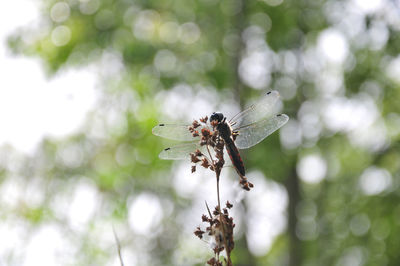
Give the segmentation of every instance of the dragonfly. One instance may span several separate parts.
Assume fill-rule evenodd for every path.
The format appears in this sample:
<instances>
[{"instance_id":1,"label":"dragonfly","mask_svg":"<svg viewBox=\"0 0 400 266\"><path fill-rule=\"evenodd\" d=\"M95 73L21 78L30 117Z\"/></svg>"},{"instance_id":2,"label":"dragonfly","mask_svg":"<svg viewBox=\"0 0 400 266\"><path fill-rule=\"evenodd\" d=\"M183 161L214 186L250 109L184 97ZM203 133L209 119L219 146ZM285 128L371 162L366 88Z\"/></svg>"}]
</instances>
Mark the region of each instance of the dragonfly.
<instances>
[{"instance_id":1,"label":"dragonfly","mask_svg":"<svg viewBox=\"0 0 400 266\"><path fill-rule=\"evenodd\" d=\"M279 99L279 93L276 91L270 91L263 96L256 102L252 105L234 116L229 120L221 113L215 112L210 115L210 123L213 124L224 142L226 151L235 169L241 177L245 177L245 168L239 150L243 149L247 149L259 143L274 132L283 126L290 118L285 114L276 114L275 110L275 106ZM173 140L184 141L185 143L164 149L159 155L159 158L167 160L179 160L190 159L190 154L197 150L205 149L199 144L200 136L195 136L189 128L193 125L183 124L160 124L151 129L154 135ZM212 127L209 123L208 125L201 125L199 131L204 127Z\"/></svg>"}]
</instances>

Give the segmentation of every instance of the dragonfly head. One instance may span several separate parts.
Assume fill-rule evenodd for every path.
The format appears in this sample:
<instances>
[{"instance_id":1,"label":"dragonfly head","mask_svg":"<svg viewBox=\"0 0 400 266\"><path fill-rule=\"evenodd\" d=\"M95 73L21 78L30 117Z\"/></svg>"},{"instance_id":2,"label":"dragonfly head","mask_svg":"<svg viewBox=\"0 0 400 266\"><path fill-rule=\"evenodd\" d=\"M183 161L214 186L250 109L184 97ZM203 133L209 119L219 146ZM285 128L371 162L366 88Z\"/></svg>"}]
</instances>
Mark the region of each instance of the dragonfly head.
<instances>
[{"instance_id":1,"label":"dragonfly head","mask_svg":"<svg viewBox=\"0 0 400 266\"><path fill-rule=\"evenodd\" d=\"M214 112L213 113L210 117L210 122L214 121L215 119L217 122L221 122L222 121L224 117L222 113L218 113Z\"/></svg>"}]
</instances>

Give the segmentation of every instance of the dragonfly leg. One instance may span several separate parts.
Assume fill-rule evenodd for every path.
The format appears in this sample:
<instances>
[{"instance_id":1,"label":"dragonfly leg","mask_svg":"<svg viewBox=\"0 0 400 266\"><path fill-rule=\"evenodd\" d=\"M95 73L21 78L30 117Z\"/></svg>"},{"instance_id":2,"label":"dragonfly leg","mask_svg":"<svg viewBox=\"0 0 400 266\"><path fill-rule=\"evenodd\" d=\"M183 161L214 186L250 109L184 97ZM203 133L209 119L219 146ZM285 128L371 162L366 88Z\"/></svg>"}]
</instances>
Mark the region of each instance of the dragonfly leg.
<instances>
[{"instance_id":1,"label":"dragonfly leg","mask_svg":"<svg viewBox=\"0 0 400 266\"><path fill-rule=\"evenodd\" d=\"M235 142L237 136L239 135L239 131L235 131L237 130L233 131L232 132L232 137Z\"/></svg>"}]
</instances>

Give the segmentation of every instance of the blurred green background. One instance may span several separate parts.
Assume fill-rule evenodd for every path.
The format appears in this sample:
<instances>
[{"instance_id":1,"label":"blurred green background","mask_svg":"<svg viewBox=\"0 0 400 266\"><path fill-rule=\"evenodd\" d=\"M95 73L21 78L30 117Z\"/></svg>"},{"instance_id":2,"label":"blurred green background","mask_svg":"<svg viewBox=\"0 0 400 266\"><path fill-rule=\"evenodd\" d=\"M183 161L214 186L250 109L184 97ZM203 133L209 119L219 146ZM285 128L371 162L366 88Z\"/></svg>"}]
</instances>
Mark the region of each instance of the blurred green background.
<instances>
[{"instance_id":1,"label":"blurred green background","mask_svg":"<svg viewBox=\"0 0 400 266\"><path fill-rule=\"evenodd\" d=\"M148 1L110 0L36 0L41 15L36 24L15 29L8 39L9 47L14 54L40 58L45 73L50 78L67 69L94 69L97 77L98 100L79 130L65 138L45 137L32 155L27 155L10 146L2 146L0 165L0 229L3 239L0 246L0 265L120 265L112 229L113 224L120 241L125 265L202 265L213 255L208 243L198 240L192 233L201 222L201 214L206 212L204 199L212 206L216 205L215 182L212 174L201 170L191 175L189 163L162 161L157 156L163 148L174 143L153 136L150 129L159 122L187 122L219 110L231 116L269 90L278 90L282 98L281 110L291 118L284 127L256 146L243 152L248 179L256 185L250 193L239 190L237 174L229 168L224 169L222 184L222 201L230 200L234 205L232 213L236 223L235 248L232 255L233 265L346 265L400 265L400 56L400 1L382 0L365 1L285 0L178 0Z\"/></svg>"}]
</instances>

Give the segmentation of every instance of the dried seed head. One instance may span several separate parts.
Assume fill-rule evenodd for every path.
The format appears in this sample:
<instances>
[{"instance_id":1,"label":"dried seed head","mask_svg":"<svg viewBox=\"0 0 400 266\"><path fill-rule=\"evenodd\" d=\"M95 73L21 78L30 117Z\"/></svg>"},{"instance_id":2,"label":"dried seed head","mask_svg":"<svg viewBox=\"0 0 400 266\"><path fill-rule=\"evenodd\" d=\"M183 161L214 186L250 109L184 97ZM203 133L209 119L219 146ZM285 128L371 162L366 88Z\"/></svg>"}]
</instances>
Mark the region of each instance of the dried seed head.
<instances>
[{"instance_id":1,"label":"dried seed head","mask_svg":"<svg viewBox=\"0 0 400 266\"><path fill-rule=\"evenodd\" d=\"M219 259L219 255L224 249L227 253L229 258L230 254L234 247L233 232L233 228L236 226L233 222L233 218L229 216L228 209L226 208L223 209L223 213L222 215L218 205L215 207L213 212L214 216L210 213L207 203L206 204L207 209L211 218L210 218L205 215L202 216L202 221L210 225L206 227L205 232L214 240L212 248L215 254L215 260L210 259L207 263L210 265L223 265ZM232 265L231 262L225 259L225 265ZM232 207L228 200L226 203L227 206ZM201 230L197 227L197 231Z\"/></svg>"},{"instance_id":2,"label":"dried seed head","mask_svg":"<svg viewBox=\"0 0 400 266\"><path fill-rule=\"evenodd\" d=\"M195 155L198 157L203 156L202 152L198 149L195 151Z\"/></svg>"},{"instance_id":3,"label":"dried seed head","mask_svg":"<svg viewBox=\"0 0 400 266\"><path fill-rule=\"evenodd\" d=\"M194 173L196 170L196 165L193 165L191 168L191 173Z\"/></svg>"},{"instance_id":4,"label":"dried seed head","mask_svg":"<svg viewBox=\"0 0 400 266\"><path fill-rule=\"evenodd\" d=\"M208 119L208 116L206 116L203 118L198 119L201 121L199 122L206 123L207 123Z\"/></svg>"},{"instance_id":5,"label":"dried seed head","mask_svg":"<svg viewBox=\"0 0 400 266\"><path fill-rule=\"evenodd\" d=\"M196 120L194 120L192 124L193 128L196 128L200 126L200 123Z\"/></svg>"},{"instance_id":6,"label":"dried seed head","mask_svg":"<svg viewBox=\"0 0 400 266\"><path fill-rule=\"evenodd\" d=\"M194 234L201 239L202 239L203 235L205 232L200 229L200 227L197 227L195 232L194 230Z\"/></svg>"},{"instance_id":7,"label":"dried seed head","mask_svg":"<svg viewBox=\"0 0 400 266\"><path fill-rule=\"evenodd\" d=\"M191 158L191 162L196 163L200 161L201 161L196 155L195 153L192 153L190 154Z\"/></svg>"},{"instance_id":8,"label":"dried seed head","mask_svg":"<svg viewBox=\"0 0 400 266\"><path fill-rule=\"evenodd\" d=\"M230 209L234 206L228 201L226 202L226 206L229 210Z\"/></svg>"},{"instance_id":9,"label":"dried seed head","mask_svg":"<svg viewBox=\"0 0 400 266\"><path fill-rule=\"evenodd\" d=\"M211 136L212 134L212 132L208 129L206 128L202 128L201 131L203 137L207 138Z\"/></svg>"},{"instance_id":10,"label":"dried seed head","mask_svg":"<svg viewBox=\"0 0 400 266\"><path fill-rule=\"evenodd\" d=\"M203 158L202 161L202 162L201 166L205 168L209 168L210 166L209 162L207 158Z\"/></svg>"},{"instance_id":11,"label":"dried seed head","mask_svg":"<svg viewBox=\"0 0 400 266\"><path fill-rule=\"evenodd\" d=\"M216 120L212 120L214 121L211 121L211 126L214 128L220 123Z\"/></svg>"},{"instance_id":12,"label":"dried seed head","mask_svg":"<svg viewBox=\"0 0 400 266\"><path fill-rule=\"evenodd\" d=\"M217 262L215 258L216 257L213 257L207 261L207 264L212 266L216 265L216 261Z\"/></svg>"},{"instance_id":13,"label":"dried seed head","mask_svg":"<svg viewBox=\"0 0 400 266\"><path fill-rule=\"evenodd\" d=\"M220 214L219 208L220 207L216 206L213 212L214 215L216 216Z\"/></svg>"}]
</instances>

